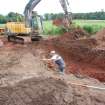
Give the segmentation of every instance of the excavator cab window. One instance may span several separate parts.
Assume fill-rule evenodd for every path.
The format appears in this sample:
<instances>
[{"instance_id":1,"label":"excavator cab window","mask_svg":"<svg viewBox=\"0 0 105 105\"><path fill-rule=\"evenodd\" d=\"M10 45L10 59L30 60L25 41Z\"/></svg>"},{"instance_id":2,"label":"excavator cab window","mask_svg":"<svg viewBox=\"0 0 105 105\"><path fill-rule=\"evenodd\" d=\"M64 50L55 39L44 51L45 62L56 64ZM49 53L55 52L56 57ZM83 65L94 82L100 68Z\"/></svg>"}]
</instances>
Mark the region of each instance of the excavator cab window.
<instances>
[{"instance_id":1,"label":"excavator cab window","mask_svg":"<svg viewBox=\"0 0 105 105\"><path fill-rule=\"evenodd\" d=\"M33 16L32 18L31 25L33 29L37 30L39 28L38 25L38 18L37 20L38 17L37 16Z\"/></svg>"},{"instance_id":2,"label":"excavator cab window","mask_svg":"<svg viewBox=\"0 0 105 105\"><path fill-rule=\"evenodd\" d=\"M42 26L43 28L42 24L42 20L40 15L38 15L36 11L32 11L32 16L31 20L30 24L31 22L31 27L32 33L36 34L37 35L41 34L43 31L43 30Z\"/></svg>"}]
</instances>

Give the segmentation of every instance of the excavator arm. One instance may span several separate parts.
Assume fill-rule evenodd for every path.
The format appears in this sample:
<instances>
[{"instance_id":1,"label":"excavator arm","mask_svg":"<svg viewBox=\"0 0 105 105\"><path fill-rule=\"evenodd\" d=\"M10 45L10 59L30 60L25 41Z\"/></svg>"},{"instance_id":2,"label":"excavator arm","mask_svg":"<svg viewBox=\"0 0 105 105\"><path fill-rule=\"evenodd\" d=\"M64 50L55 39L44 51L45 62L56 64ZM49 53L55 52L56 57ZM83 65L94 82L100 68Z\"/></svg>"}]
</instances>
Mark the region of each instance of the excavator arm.
<instances>
[{"instance_id":1,"label":"excavator arm","mask_svg":"<svg viewBox=\"0 0 105 105\"><path fill-rule=\"evenodd\" d=\"M31 27L31 23L32 15L32 11L41 0L30 0L26 6L24 11L25 19L25 23L26 27Z\"/></svg>"},{"instance_id":2,"label":"excavator arm","mask_svg":"<svg viewBox=\"0 0 105 105\"><path fill-rule=\"evenodd\" d=\"M24 11L25 19L25 23L26 27L31 27L32 11L37 5L40 1L43 1L41 0L30 0L26 6ZM68 0L59 0L60 3L64 11L66 20L70 22L71 22L71 16L69 14L67 7L69 5Z\"/></svg>"}]
</instances>

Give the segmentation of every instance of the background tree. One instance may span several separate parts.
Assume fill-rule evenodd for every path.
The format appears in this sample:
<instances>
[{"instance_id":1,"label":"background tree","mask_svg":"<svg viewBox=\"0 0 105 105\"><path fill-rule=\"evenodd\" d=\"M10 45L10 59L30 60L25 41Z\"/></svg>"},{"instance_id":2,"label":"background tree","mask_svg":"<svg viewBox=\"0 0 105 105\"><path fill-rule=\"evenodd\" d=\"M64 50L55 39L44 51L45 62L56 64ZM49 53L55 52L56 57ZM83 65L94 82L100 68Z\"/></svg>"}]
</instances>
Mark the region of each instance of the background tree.
<instances>
[{"instance_id":1,"label":"background tree","mask_svg":"<svg viewBox=\"0 0 105 105\"><path fill-rule=\"evenodd\" d=\"M6 20L5 16L1 15L0 16L0 23L3 24L7 21Z\"/></svg>"}]
</instances>

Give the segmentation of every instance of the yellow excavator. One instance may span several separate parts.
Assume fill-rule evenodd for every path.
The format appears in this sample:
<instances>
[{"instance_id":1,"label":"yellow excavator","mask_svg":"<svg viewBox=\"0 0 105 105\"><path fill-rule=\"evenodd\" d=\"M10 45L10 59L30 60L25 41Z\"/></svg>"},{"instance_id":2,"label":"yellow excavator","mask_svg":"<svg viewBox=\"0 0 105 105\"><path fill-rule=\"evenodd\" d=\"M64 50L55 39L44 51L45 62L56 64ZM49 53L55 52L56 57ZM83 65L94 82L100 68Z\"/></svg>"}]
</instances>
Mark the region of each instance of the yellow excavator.
<instances>
[{"instance_id":1,"label":"yellow excavator","mask_svg":"<svg viewBox=\"0 0 105 105\"><path fill-rule=\"evenodd\" d=\"M5 34L7 35L8 39L8 41L12 41L17 42L24 43L24 37L23 39L22 35L26 35L30 36L32 42L33 41L38 41L42 38L41 33L43 31L43 27L42 20L41 16L37 14L38 13L33 11L33 10L41 0L30 0L26 6L24 12L24 18L25 16L24 22L8 22L6 23ZM72 20L71 15L68 11L68 8L66 8L70 5L69 4L68 0L59 0L60 3L64 11L64 17L67 24L68 22L68 26L69 26Z\"/></svg>"}]
</instances>

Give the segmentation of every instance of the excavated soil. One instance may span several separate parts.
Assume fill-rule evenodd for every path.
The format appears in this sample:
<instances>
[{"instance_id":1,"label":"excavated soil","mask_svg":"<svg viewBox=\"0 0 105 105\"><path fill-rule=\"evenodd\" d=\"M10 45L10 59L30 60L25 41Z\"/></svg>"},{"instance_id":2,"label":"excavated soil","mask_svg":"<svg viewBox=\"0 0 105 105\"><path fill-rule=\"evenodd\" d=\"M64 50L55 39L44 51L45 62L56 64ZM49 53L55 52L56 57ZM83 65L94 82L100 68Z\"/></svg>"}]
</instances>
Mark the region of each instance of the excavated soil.
<instances>
[{"instance_id":1,"label":"excavated soil","mask_svg":"<svg viewBox=\"0 0 105 105\"><path fill-rule=\"evenodd\" d=\"M19 83L13 87L10 87L0 88L0 105L105 105L105 91L90 89L79 86L68 85L64 80L59 80L52 78L45 78L39 77L41 78L34 78L27 80L25 80Z\"/></svg>"},{"instance_id":2,"label":"excavated soil","mask_svg":"<svg viewBox=\"0 0 105 105\"><path fill-rule=\"evenodd\" d=\"M27 43L23 45L11 43L8 43L5 38L1 38L5 45L0 48L0 105L105 105L105 86L104 84L99 82L99 81L92 78L86 77L77 78L77 77L71 74L68 74L62 75L59 73L57 68L50 69L47 66L41 59L48 54L49 51L55 47L51 46L47 47L46 40L44 41L32 43ZM49 42L49 45L53 44L51 43ZM69 66L72 67L74 66Z\"/></svg>"},{"instance_id":3,"label":"excavated soil","mask_svg":"<svg viewBox=\"0 0 105 105\"><path fill-rule=\"evenodd\" d=\"M53 38L45 42L47 47L50 50L54 49L63 56L67 64L67 72L71 72L75 74L79 73L83 75L89 76L100 80L101 81L105 81L105 44L104 40L105 34L105 29L102 30L92 37L85 37L88 35L83 30L79 29L76 29L71 32L67 33L64 35L60 37Z\"/></svg>"},{"instance_id":4,"label":"excavated soil","mask_svg":"<svg viewBox=\"0 0 105 105\"><path fill-rule=\"evenodd\" d=\"M76 29L73 29L72 31L61 36L60 37L50 38L40 43L41 47L40 49L46 49L45 53L43 53L47 56L48 53L49 55L49 51L54 50L61 54L66 62L67 66L66 71L68 73L79 74L92 77L104 82L105 80L105 44L104 40L105 34L105 29L102 30L92 37L86 37L89 36L85 31L79 28ZM9 44L5 41L3 42L7 43L7 45ZM12 44L11 47L13 46ZM4 40L3 38L2 40Z\"/></svg>"}]
</instances>

